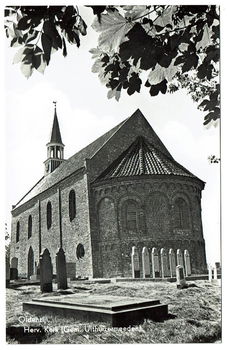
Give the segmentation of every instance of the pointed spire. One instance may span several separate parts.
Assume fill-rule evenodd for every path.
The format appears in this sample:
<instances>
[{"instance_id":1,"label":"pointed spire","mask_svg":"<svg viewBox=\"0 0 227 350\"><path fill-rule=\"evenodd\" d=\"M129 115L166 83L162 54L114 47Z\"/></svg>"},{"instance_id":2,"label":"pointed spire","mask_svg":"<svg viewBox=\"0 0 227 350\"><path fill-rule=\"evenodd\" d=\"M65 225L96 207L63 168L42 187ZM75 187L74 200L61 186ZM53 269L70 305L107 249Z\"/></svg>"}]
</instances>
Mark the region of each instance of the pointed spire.
<instances>
[{"instance_id":1,"label":"pointed spire","mask_svg":"<svg viewBox=\"0 0 227 350\"><path fill-rule=\"evenodd\" d=\"M56 107L56 101L54 101L54 117L52 129L50 143L57 143L62 144L61 134L60 131L59 124L57 116Z\"/></svg>"}]
</instances>

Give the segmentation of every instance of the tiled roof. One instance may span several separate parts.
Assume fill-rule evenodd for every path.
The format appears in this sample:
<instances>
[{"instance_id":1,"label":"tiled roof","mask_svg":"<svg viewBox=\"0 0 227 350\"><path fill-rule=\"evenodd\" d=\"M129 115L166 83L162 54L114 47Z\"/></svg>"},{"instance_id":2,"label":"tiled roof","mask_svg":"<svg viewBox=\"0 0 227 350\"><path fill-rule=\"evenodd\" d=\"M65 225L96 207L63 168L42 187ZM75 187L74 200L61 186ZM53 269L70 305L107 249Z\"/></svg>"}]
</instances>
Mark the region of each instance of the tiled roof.
<instances>
[{"instance_id":1,"label":"tiled roof","mask_svg":"<svg viewBox=\"0 0 227 350\"><path fill-rule=\"evenodd\" d=\"M98 178L97 180L102 180L112 178L129 176L148 175L177 175L191 177L196 177L186 169L179 164L172 158L166 157L168 156L156 148L151 144L143 137L139 136L136 139L127 150L122 153Z\"/></svg>"},{"instance_id":2,"label":"tiled roof","mask_svg":"<svg viewBox=\"0 0 227 350\"><path fill-rule=\"evenodd\" d=\"M129 117L81 150L65 161L51 173L41 178L14 207L15 209L58 183L85 166L85 159L91 159L119 132L123 129L126 134L131 132L131 135L136 135L144 134L146 128L146 135L151 135L149 141L139 138L114 162L107 169L99 178L106 178L145 174L170 174L181 175L191 177L195 176L192 174L175 161L169 152L156 134L139 109ZM59 134L57 138L59 141Z\"/></svg>"},{"instance_id":3,"label":"tiled roof","mask_svg":"<svg viewBox=\"0 0 227 350\"><path fill-rule=\"evenodd\" d=\"M63 179L84 166L84 162L86 158L90 159L121 127L125 123L128 118L124 120L116 126L101 136L84 148L65 161L57 168L51 173L46 176L42 177L20 200L15 206L15 209L39 194L43 192Z\"/></svg>"}]
</instances>

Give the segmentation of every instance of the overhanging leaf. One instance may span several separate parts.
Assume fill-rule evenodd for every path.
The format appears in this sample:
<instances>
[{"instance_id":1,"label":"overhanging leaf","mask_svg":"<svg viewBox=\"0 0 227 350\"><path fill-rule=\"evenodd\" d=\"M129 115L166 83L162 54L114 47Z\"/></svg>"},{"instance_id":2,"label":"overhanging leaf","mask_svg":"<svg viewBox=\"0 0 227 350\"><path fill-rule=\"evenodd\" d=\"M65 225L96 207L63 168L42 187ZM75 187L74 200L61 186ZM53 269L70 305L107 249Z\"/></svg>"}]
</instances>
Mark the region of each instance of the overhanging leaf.
<instances>
[{"instance_id":1,"label":"overhanging leaf","mask_svg":"<svg viewBox=\"0 0 227 350\"><path fill-rule=\"evenodd\" d=\"M101 23L99 23L98 19L95 19L91 27L96 31L101 33L98 39L99 47L109 50L113 50L118 49L120 44L124 38L126 33L132 28L133 24L127 21L118 11L111 12L107 11L109 13L101 15Z\"/></svg>"},{"instance_id":2,"label":"overhanging leaf","mask_svg":"<svg viewBox=\"0 0 227 350\"><path fill-rule=\"evenodd\" d=\"M43 56L42 54L41 57L41 62L38 68L37 67L37 71L43 74L47 65L46 61L44 61Z\"/></svg>"},{"instance_id":3,"label":"overhanging leaf","mask_svg":"<svg viewBox=\"0 0 227 350\"><path fill-rule=\"evenodd\" d=\"M44 33L42 33L41 40L44 53L46 62L47 62L47 66L49 64L51 52L52 45L52 41L51 38Z\"/></svg>"},{"instance_id":4,"label":"overhanging leaf","mask_svg":"<svg viewBox=\"0 0 227 350\"><path fill-rule=\"evenodd\" d=\"M26 64L22 63L21 66L21 70L23 74L27 79L32 75L33 69L31 64Z\"/></svg>"},{"instance_id":5,"label":"overhanging leaf","mask_svg":"<svg viewBox=\"0 0 227 350\"><path fill-rule=\"evenodd\" d=\"M13 64L14 64L18 63L22 61L25 55L24 50L26 49L23 47L19 49L16 53L13 59Z\"/></svg>"},{"instance_id":6,"label":"overhanging leaf","mask_svg":"<svg viewBox=\"0 0 227 350\"><path fill-rule=\"evenodd\" d=\"M133 6L124 6L124 8L127 12L125 13L125 17L130 18L132 20L138 20L136 19L140 18L148 13L149 11L145 5L137 5Z\"/></svg>"},{"instance_id":7,"label":"overhanging leaf","mask_svg":"<svg viewBox=\"0 0 227 350\"><path fill-rule=\"evenodd\" d=\"M208 46L211 42L210 35L212 34L208 32L210 32L210 28L206 25L205 27L204 25L204 30L202 32L203 34L201 40L196 43L196 49L199 50L200 48L203 49Z\"/></svg>"},{"instance_id":8,"label":"overhanging leaf","mask_svg":"<svg viewBox=\"0 0 227 350\"><path fill-rule=\"evenodd\" d=\"M154 70L151 70L148 76L148 80L151 85L155 85L160 83L161 82L165 79L170 82L178 71L178 66L174 66L174 64L172 63L168 66L170 67L165 68L156 63L156 65Z\"/></svg>"},{"instance_id":9,"label":"overhanging leaf","mask_svg":"<svg viewBox=\"0 0 227 350\"><path fill-rule=\"evenodd\" d=\"M167 82L165 78L163 81L158 84L152 85L151 86L149 92L151 96L156 96L160 92L164 94L166 93L167 87Z\"/></svg>"}]
</instances>

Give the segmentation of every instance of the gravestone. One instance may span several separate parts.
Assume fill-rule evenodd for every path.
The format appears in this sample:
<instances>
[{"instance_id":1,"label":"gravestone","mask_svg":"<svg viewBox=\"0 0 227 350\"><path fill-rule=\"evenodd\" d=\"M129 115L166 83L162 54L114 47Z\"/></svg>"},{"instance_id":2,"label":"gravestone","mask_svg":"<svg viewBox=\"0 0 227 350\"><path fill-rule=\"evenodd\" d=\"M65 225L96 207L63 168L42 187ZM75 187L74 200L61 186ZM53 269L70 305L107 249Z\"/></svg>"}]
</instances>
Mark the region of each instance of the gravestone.
<instances>
[{"instance_id":1,"label":"gravestone","mask_svg":"<svg viewBox=\"0 0 227 350\"><path fill-rule=\"evenodd\" d=\"M72 293L74 294L44 296L46 298L35 298L31 301L23 302L23 311L44 316L50 315L52 318L56 315L59 320L63 317L68 319L72 318L78 321L86 326L87 322L101 326L106 324L107 327L127 327L144 323L144 320L150 319L154 321L165 321L168 317L168 304L161 304L159 299L153 299L123 296L109 295L100 295L92 293Z\"/></svg>"},{"instance_id":2,"label":"gravestone","mask_svg":"<svg viewBox=\"0 0 227 350\"><path fill-rule=\"evenodd\" d=\"M40 255L40 288L42 293L47 292L51 292L53 291L52 282L53 271L52 270L52 266L50 254L48 249L46 247Z\"/></svg>"},{"instance_id":3,"label":"gravestone","mask_svg":"<svg viewBox=\"0 0 227 350\"><path fill-rule=\"evenodd\" d=\"M76 263L72 262L66 262L66 269L67 277L71 279L69 280L75 280L76 278Z\"/></svg>"},{"instance_id":4,"label":"gravestone","mask_svg":"<svg viewBox=\"0 0 227 350\"><path fill-rule=\"evenodd\" d=\"M34 267L34 275L31 275L30 278L31 281L39 281L40 279L40 270L39 266L35 260Z\"/></svg>"},{"instance_id":5,"label":"gravestone","mask_svg":"<svg viewBox=\"0 0 227 350\"><path fill-rule=\"evenodd\" d=\"M171 277L175 277L176 275L176 260L174 250L171 248L169 251L169 257L170 271L170 275Z\"/></svg>"},{"instance_id":6,"label":"gravestone","mask_svg":"<svg viewBox=\"0 0 227 350\"><path fill-rule=\"evenodd\" d=\"M139 278L140 276L140 271L139 256L137 248L134 245L132 248L131 260L132 266L132 277L135 278Z\"/></svg>"},{"instance_id":7,"label":"gravestone","mask_svg":"<svg viewBox=\"0 0 227 350\"><path fill-rule=\"evenodd\" d=\"M208 278L209 282L212 282L212 266L210 265L208 265Z\"/></svg>"},{"instance_id":8,"label":"gravestone","mask_svg":"<svg viewBox=\"0 0 227 350\"><path fill-rule=\"evenodd\" d=\"M177 249L177 265L179 265L183 267L184 267L183 255L181 249Z\"/></svg>"},{"instance_id":9,"label":"gravestone","mask_svg":"<svg viewBox=\"0 0 227 350\"><path fill-rule=\"evenodd\" d=\"M217 270L217 274L221 274L221 263L219 262L215 262L215 265Z\"/></svg>"},{"instance_id":10,"label":"gravestone","mask_svg":"<svg viewBox=\"0 0 227 350\"><path fill-rule=\"evenodd\" d=\"M177 287L178 288L187 288L188 285L187 284L185 278L184 270L183 266L179 265L177 265L176 270Z\"/></svg>"},{"instance_id":11,"label":"gravestone","mask_svg":"<svg viewBox=\"0 0 227 350\"><path fill-rule=\"evenodd\" d=\"M11 259L10 272L10 280L14 280L18 279L18 258L14 257Z\"/></svg>"},{"instance_id":12,"label":"gravestone","mask_svg":"<svg viewBox=\"0 0 227 350\"><path fill-rule=\"evenodd\" d=\"M150 266L150 258L148 249L145 247L143 247L142 252L142 268L143 278L149 278L150 276L151 271Z\"/></svg>"},{"instance_id":13,"label":"gravestone","mask_svg":"<svg viewBox=\"0 0 227 350\"><path fill-rule=\"evenodd\" d=\"M184 250L184 256L185 270L185 274L186 276L190 276L191 274L191 268L190 255L188 251L189 250Z\"/></svg>"},{"instance_id":14,"label":"gravestone","mask_svg":"<svg viewBox=\"0 0 227 350\"><path fill-rule=\"evenodd\" d=\"M217 268L215 264L214 269L214 278L213 276L214 280L215 280L219 279L217 277Z\"/></svg>"},{"instance_id":15,"label":"gravestone","mask_svg":"<svg viewBox=\"0 0 227 350\"><path fill-rule=\"evenodd\" d=\"M65 254L63 248L59 248L58 252L56 254L56 267L57 281L57 285L58 289L66 289L68 288L67 283L66 263Z\"/></svg>"},{"instance_id":16,"label":"gravestone","mask_svg":"<svg viewBox=\"0 0 227 350\"><path fill-rule=\"evenodd\" d=\"M6 256L5 260L6 276L6 287L8 287L10 282L10 266L9 257Z\"/></svg>"},{"instance_id":17,"label":"gravestone","mask_svg":"<svg viewBox=\"0 0 227 350\"><path fill-rule=\"evenodd\" d=\"M160 271L159 256L157 248L153 247L152 250L151 257L152 255L152 274L153 278L161 277L160 276Z\"/></svg>"},{"instance_id":18,"label":"gravestone","mask_svg":"<svg viewBox=\"0 0 227 350\"><path fill-rule=\"evenodd\" d=\"M165 248L161 248L160 252L161 262L161 266L162 278L168 277L170 276L170 272L168 264L168 258L167 253Z\"/></svg>"},{"instance_id":19,"label":"gravestone","mask_svg":"<svg viewBox=\"0 0 227 350\"><path fill-rule=\"evenodd\" d=\"M34 274L37 275L37 262L35 260L34 267Z\"/></svg>"},{"instance_id":20,"label":"gravestone","mask_svg":"<svg viewBox=\"0 0 227 350\"><path fill-rule=\"evenodd\" d=\"M40 264L38 262L37 267L36 273L39 278L40 274Z\"/></svg>"}]
</instances>

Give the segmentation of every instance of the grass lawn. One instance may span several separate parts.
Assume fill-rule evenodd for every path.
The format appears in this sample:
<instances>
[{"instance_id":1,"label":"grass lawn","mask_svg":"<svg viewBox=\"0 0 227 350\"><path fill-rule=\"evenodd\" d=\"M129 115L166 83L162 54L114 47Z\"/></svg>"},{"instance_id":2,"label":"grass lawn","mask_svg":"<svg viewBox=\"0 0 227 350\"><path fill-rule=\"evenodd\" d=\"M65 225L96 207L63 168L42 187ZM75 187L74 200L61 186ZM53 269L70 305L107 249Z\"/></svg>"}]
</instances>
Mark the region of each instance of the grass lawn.
<instances>
[{"instance_id":1,"label":"grass lawn","mask_svg":"<svg viewBox=\"0 0 227 350\"><path fill-rule=\"evenodd\" d=\"M209 283L208 281L196 281L193 283L189 281L190 288L181 290L177 289L175 283L163 282L123 282L104 284L87 284L79 282L73 282L71 287L76 292L85 292L95 294L103 294L136 297L141 297L151 299L160 299L161 303L168 303L170 318L162 322L154 322L146 319L142 325L125 330L115 328L103 329L106 326L95 322L83 323L72 318L65 318L47 315L49 316L38 322L32 322L28 318L36 316L22 311L22 303L36 297L41 297L39 286L23 286L16 289L7 289L6 298L6 312L7 318L6 322L7 326L42 326L44 330L44 335L41 340L41 344L64 344L62 343L70 344L135 343L208 343L220 341L221 337L221 289L219 285ZM14 339L7 337L7 343L18 343ZM46 295L58 295L57 291Z\"/></svg>"}]
</instances>

